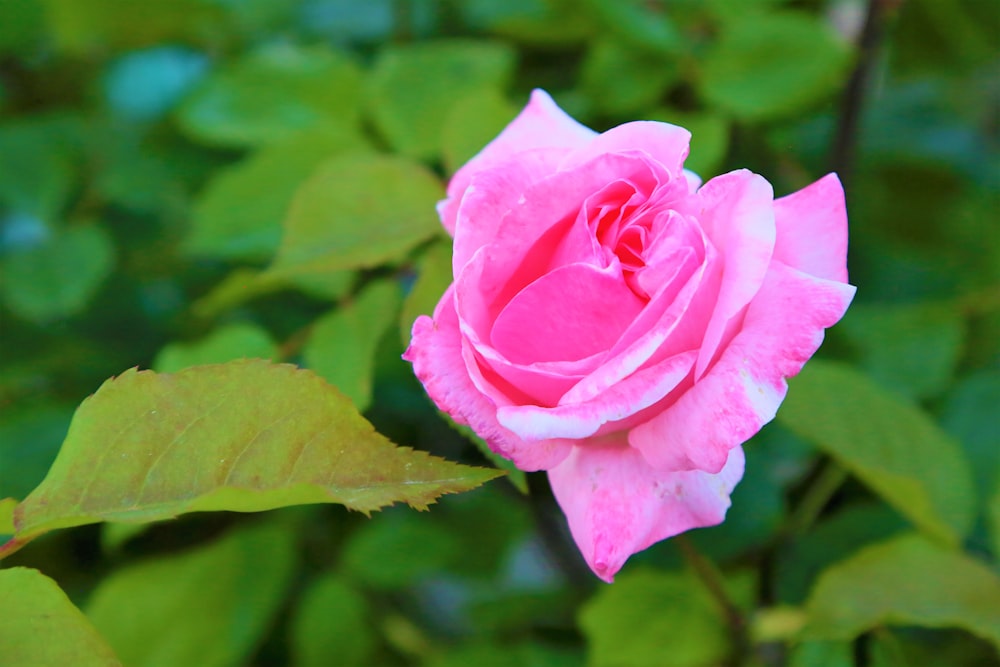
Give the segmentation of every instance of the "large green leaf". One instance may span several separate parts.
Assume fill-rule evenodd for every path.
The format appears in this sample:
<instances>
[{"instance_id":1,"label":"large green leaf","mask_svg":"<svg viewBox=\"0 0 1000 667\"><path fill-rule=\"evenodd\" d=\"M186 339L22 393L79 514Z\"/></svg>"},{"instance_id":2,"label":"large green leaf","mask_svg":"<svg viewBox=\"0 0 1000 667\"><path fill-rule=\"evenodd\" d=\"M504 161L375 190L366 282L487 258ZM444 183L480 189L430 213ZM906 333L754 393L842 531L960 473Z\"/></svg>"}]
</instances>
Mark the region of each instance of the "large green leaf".
<instances>
[{"instance_id":1,"label":"large green leaf","mask_svg":"<svg viewBox=\"0 0 1000 667\"><path fill-rule=\"evenodd\" d=\"M698 84L702 95L709 104L740 119L761 120L800 112L834 93L843 82L843 76L850 61L850 52L844 41L829 27L810 15L789 12L746 15L741 20L724 23L718 40L705 55Z\"/></svg>"},{"instance_id":2,"label":"large green leaf","mask_svg":"<svg viewBox=\"0 0 1000 667\"><path fill-rule=\"evenodd\" d=\"M324 47L305 48L282 44L259 50L209 76L192 94L178 111L182 128L194 137L203 141L226 145L257 145L287 138L297 133L324 128L354 128L360 116L361 73L356 64L345 55Z\"/></svg>"},{"instance_id":3,"label":"large green leaf","mask_svg":"<svg viewBox=\"0 0 1000 667\"><path fill-rule=\"evenodd\" d=\"M479 91L454 100L447 113L442 133L442 151L445 168L448 173L454 173L468 160L479 152L503 130L508 123L518 114L519 108L512 104L497 91L491 90Z\"/></svg>"},{"instance_id":4,"label":"large green leaf","mask_svg":"<svg viewBox=\"0 0 1000 667\"><path fill-rule=\"evenodd\" d=\"M376 126L395 149L404 155L421 158L435 158L440 152L443 132L448 111L455 100L477 93L487 94L503 88L514 69L514 52L506 45L481 41L455 40L388 46L378 55L368 82L368 109Z\"/></svg>"},{"instance_id":5,"label":"large green leaf","mask_svg":"<svg viewBox=\"0 0 1000 667\"><path fill-rule=\"evenodd\" d=\"M635 667L661 667L667 663L675 667L699 666L723 662L732 650L730 634L723 613L702 582L690 573L662 572L645 569L635 569L618 576L614 585L603 589L583 606L578 620L589 644L588 664L592 667L616 667L620 665ZM732 582L737 599L745 599L751 595L752 579L742 577Z\"/></svg>"},{"instance_id":6,"label":"large green leaf","mask_svg":"<svg viewBox=\"0 0 1000 667\"><path fill-rule=\"evenodd\" d=\"M63 665L78 667L121 667L121 663L106 642L54 581L33 569L17 567L0 571L0 609L4 609L4 617L0 627L0 659L5 665L48 667Z\"/></svg>"},{"instance_id":7,"label":"large green leaf","mask_svg":"<svg viewBox=\"0 0 1000 667\"><path fill-rule=\"evenodd\" d=\"M777 418L802 437L816 443L916 525L930 535L956 545L972 527L975 493L968 464L959 446L933 423L924 412L898 399L846 365L814 360L791 382L787 398Z\"/></svg>"},{"instance_id":8,"label":"large green leaf","mask_svg":"<svg viewBox=\"0 0 1000 667\"><path fill-rule=\"evenodd\" d=\"M351 155L335 158L322 165L299 189L284 223L285 231L275 262L269 271L273 276L335 271L340 269L370 267L400 257L412 247L441 230L434 205L444 196L443 188L436 177L418 164L399 157Z\"/></svg>"},{"instance_id":9,"label":"large green leaf","mask_svg":"<svg viewBox=\"0 0 1000 667\"><path fill-rule=\"evenodd\" d=\"M107 520L149 522L193 511L224 510L249 512L296 504L336 502L366 513L400 500L423 510L441 494L465 491L499 475L497 471L460 466L420 452L394 446L357 413L350 401L312 372L256 360L242 360L224 364L193 367L170 375L132 369L107 382L78 408L62 448L46 479L15 509L16 536L0 549L0 557L46 531Z\"/></svg>"},{"instance_id":10,"label":"large green leaf","mask_svg":"<svg viewBox=\"0 0 1000 667\"><path fill-rule=\"evenodd\" d=\"M216 174L195 203L189 235L185 240L184 250L191 255L255 261L270 260L278 246L281 236L281 224L296 190L323 161L345 150L363 151L364 143L356 134L324 128L320 131L306 133L265 147L245 161Z\"/></svg>"},{"instance_id":11,"label":"large green leaf","mask_svg":"<svg viewBox=\"0 0 1000 667\"><path fill-rule=\"evenodd\" d=\"M75 314L82 310L113 269L115 251L111 238L104 229L96 225L72 226L56 232L36 245L7 255L0 260L0 297L13 312L26 320L40 322Z\"/></svg>"},{"instance_id":12,"label":"large green leaf","mask_svg":"<svg viewBox=\"0 0 1000 667\"><path fill-rule=\"evenodd\" d=\"M99 584L85 608L88 617L129 667L178 667L182 665L197 665L201 667L234 667L245 663L248 654L259 641L279 609L292 578L296 559L293 533L288 527L272 522L263 523L236 530L211 544L168 557L152 559L119 569Z\"/></svg>"},{"instance_id":13,"label":"large green leaf","mask_svg":"<svg viewBox=\"0 0 1000 667\"><path fill-rule=\"evenodd\" d=\"M959 627L990 641L1000 648L1000 577L984 564L962 553L946 549L917 534L907 534L864 549L850 558L827 569L819 579L807 603L808 621L803 633L808 638L849 640L867 630L882 624L913 625L928 627Z\"/></svg>"},{"instance_id":14,"label":"large green leaf","mask_svg":"<svg viewBox=\"0 0 1000 667\"><path fill-rule=\"evenodd\" d=\"M625 116L645 112L663 98L666 92L681 76L678 59L653 55L646 51L635 49L631 40L602 39L592 43L581 65L580 84L581 91L591 100L594 110L603 114Z\"/></svg>"},{"instance_id":15,"label":"large green leaf","mask_svg":"<svg viewBox=\"0 0 1000 667\"><path fill-rule=\"evenodd\" d=\"M353 301L343 304L317 320L312 328L309 339L303 350L303 360L307 366L336 387L353 401L359 411L366 411L372 400L375 353L381 336L396 318L401 299L400 287L394 279L383 279L368 285Z\"/></svg>"}]
</instances>

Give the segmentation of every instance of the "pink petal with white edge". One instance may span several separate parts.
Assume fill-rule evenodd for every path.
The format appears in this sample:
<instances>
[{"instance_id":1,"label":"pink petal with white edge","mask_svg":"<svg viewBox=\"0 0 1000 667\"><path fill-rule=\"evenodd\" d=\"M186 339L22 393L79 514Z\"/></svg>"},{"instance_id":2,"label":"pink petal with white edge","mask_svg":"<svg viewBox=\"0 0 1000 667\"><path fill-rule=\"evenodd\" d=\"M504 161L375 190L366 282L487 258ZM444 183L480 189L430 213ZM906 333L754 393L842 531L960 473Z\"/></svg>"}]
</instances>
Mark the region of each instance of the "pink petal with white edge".
<instances>
[{"instance_id":1,"label":"pink petal with white edge","mask_svg":"<svg viewBox=\"0 0 1000 667\"><path fill-rule=\"evenodd\" d=\"M743 475L744 459L741 447L732 450L724 467L716 475L700 472L664 472L653 469L637 451L619 442L604 443L593 441L579 445L560 465L549 471L549 479L555 497L567 518L572 536L586 561L597 576L610 583L629 557L659 541L691 529L721 523L730 504L730 494Z\"/></svg>"},{"instance_id":2,"label":"pink petal with white edge","mask_svg":"<svg viewBox=\"0 0 1000 667\"><path fill-rule=\"evenodd\" d=\"M529 405L517 405L498 408L497 418L502 425L526 440L536 440L556 438L582 439L592 436L604 425L625 419L661 400L689 374L697 356L696 351L691 351L670 358L632 374L591 401L548 408Z\"/></svg>"},{"instance_id":3,"label":"pink petal with white edge","mask_svg":"<svg viewBox=\"0 0 1000 667\"><path fill-rule=\"evenodd\" d=\"M738 170L712 179L700 188L697 194L702 203L703 211L700 217L702 227L722 257L724 269L718 300L705 332L700 356L695 371L696 379L704 373L713 359L729 322L754 297L764 280L771 258L775 241L775 227L773 207L773 188L764 178L746 170Z\"/></svg>"},{"instance_id":4,"label":"pink petal with white edge","mask_svg":"<svg viewBox=\"0 0 1000 667\"><path fill-rule=\"evenodd\" d=\"M775 200L774 205L777 234L774 252L775 259L816 277L845 282L847 278L846 260L848 240L848 226L844 192L837 175L831 173L812 184L794 193Z\"/></svg>"},{"instance_id":5,"label":"pink petal with white edge","mask_svg":"<svg viewBox=\"0 0 1000 667\"><path fill-rule=\"evenodd\" d=\"M538 148L560 148L569 149L581 146L596 136L595 132L579 123L560 109L545 91L536 88L532 93L528 104L510 124L492 141L453 175L447 189L447 198L438 204L438 211L443 224L450 234L454 234L456 215L461 197L475 173L511 158L515 153Z\"/></svg>"},{"instance_id":6,"label":"pink petal with white edge","mask_svg":"<svg viewBox=\"0 0 1000 667\"><path fill-rule=\"evenodd\" d=\"M453 288L448 288L437 307L433 319L423 316L414 323L411 342L403 357L412 363L416 375L437 407L450 415L457 423L467 424L497 452L514 461L519 468L526 470L548 469L562 461L573 447L567 442L545 441L527 443L499 424L496 418L496 404L480 391L473 382L463 356L463 348L457 315L455 311Z\"/></svg>"},{"instance_id":7,"label":"pink petal with white edge","mask_svg":"<svg viewBox=\"0 0 1000 667\"><path fill-rule=\"evenodd\" d=\"M730 451L747 440L774 416L787 391L786 378L795 375L820 346L826 329L842 318L855 292L854 286L811 276L774 261L761 289L748 308L742 327L715 365L668 409L630 432L629 441L653 467L663 470L701 470L715 473L722 468Z\"/></svg>"},{"instance_id":8,"label":"pink petal with white edge","mask_svg":"<svg viewBox=\"0 0 1000 667\"><path fill-rule=\"evenodd\" d=\"M599 135L566 156L562 168L571 168L587 162L602 154L641 151L666 168L674 178L681 177L683 169L683 163L689 152L691 134L688 130L668 123L648 121L636 121L614 127Z\"/></svg>"}]
</instances>

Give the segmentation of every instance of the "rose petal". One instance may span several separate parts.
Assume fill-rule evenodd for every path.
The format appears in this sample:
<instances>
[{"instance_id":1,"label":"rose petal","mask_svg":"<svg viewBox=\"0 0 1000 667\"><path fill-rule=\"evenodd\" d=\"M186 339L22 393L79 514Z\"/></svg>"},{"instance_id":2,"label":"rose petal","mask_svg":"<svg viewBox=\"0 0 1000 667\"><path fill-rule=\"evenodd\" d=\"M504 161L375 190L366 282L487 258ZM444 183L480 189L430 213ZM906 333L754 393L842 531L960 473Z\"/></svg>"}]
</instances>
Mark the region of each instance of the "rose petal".
<instances>
[{"instance_id":1,"label":"rose petal","mask_svg":"<svg viewBox=\"0 0 1000 667\"><path fill-rule=\"evenodd\" d=\"M607 424L625 419L652 405L663 398L688 375L697 357L697 351L690 351L667 359L655 365L632 374L603 393L593 400L582 403L560 405L553 408L525 405L504 406L498 409L497 418L502 425L526 440L561 438L579 439L591 437Z\"/></svg>"},{"instance_id":2,"label":"rose petal","mask_svg":"<svg viewBox=\"0 0 1000 667\"><path fill-rule=\"evenodd\" d=\"M846 258L848 239L847 215L843 189L836 174L829 174L814 183L794 193L775 200L774 205L777 232L774 257L786 264L814 276L842 282L847 282Z\"/></svg>"},{"instance_id":3,"label":"rose petal","mask_svg":"<svg viewBox=\"0 0 1000 667\"><path fill-rule=\"evenodd\" d=\"M697 195L702 200L703 210L700 219L703 228L723 258L724 272L716 306L708 323L695 373L696 378L700 378L714 358L730 322L756 294L767 273L775 241L775 225L773 209L773 188L764 178L746 170L738 170L712 179L700 188Z\"/></svg>"},{"instance_id":4,"label":"rose petal","mask_svg":"<svg viewBox=\"0 0 1000 667\"><path fill-rule=\"evenodd\" d=\"M532 93L528 104L510 124L492 141L453 175L447 189L447 198L438 204L438 211L443 224L450 234L454 234L456 215L461 197L474 174L495 164L509 159L516 153L537 148L558 148L571 149L583 145L594 137L597 133L582 125L561 110L546 92L536 88Z\"/></svg>"},{"instance_id":5,"label":"rose petal","mask_svg":"<svg viewBox=\"0 0 1000 667\"><path fill-rule=\"evenodd\" d=\"M602 268L586 264L570 264L546 274L523 289L506 305L494 322L491 337L492 346L507 358L516 363L582 359L610 348L642 309L644 302L635 295L625 282L617 259L612 266Z\"/></svg>"},{"instance_id":6,"label":"rose petal","mask_svg":"<svg viewBox=\"0 0 1000 667\"><path fill-rule=\"evenodd\" d=\"M418 318L413 327L411 342L403 357L412 363L416 375L436 405L459 423L467 424L498 453L510 459L522 470L547 469L557 464L568 455L572 445L565 441L543 441L527 443L498 423L496 417L496 405L475 386L463 356L463 345L457 316L454 306L454 290L449 287L435 310L433 320L425 316Z\"/></svg>"},{"instance_id":7,"label":"rose petal","mask_svg":"<svg viewBox=\"0 0 1000 667\"><path fill-rule=\"evenodd\" d=\"M691 134L688 130L668 123L649 121L635 121L614 127L579 146L565 157L562 168L571 168L589 161L598 156L608 153L622 153L630 151L641 151L650 156L653 160L667 168L673 177L681 177L683 170L683 164L689 152Z\"/></svg>"},{"instance_id":8,"label":"rose petal","mask_svg":"<svg viewBox=\"0 0 1000 667\"><path fill-rule=\"evenodd\" d=\"M657 542L690 529L721 523L730 504L729 495L743 475L744 461L741 447L732 450L724 467L716 475L699 471L681 472L663 472L651 468L639 452L616 441L606 444L591 442L577 446L563 462L549 471L549 479L555 497L567 518L571 532L587 563L598 577L610 583L627 558Z\"/></svg>"},{"instance_id":9,"label":"rose petal","mask_svg":"<svg viewBox=\"0 0 1000 667\"><path fill-rule=\"evenodd\" d=\"M787 390L785 378L795 375L821 344L825 330L842 317L855 292L854 286L811 276L774 261L761 289L747 310L742 328L713 367L671 406L648 422L632 429L628 440L656 469L719 471L724 464L729 451L747 440L774 416Z\"/></svg>"}]
</instances>

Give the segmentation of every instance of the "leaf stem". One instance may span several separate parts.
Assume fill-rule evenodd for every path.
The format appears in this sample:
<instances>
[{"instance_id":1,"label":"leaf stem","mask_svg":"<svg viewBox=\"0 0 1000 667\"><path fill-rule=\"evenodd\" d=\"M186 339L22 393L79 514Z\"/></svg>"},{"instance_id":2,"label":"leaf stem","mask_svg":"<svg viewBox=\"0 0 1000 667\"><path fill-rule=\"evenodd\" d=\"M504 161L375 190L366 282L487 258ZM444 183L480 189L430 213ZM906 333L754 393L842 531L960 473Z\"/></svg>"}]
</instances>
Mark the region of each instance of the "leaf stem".
<instances>
[{"instance_id":1,"label":"leaf stem","mask_svg":"<svg viewBox=\"0 0 1000 667\"><path fill-rule=\"evenodd\" d=\"M745 654L748 645L747 622L743 613L735 603L725 589L724 580L720 571L709 559L696 548L691 540L685 535L678 535L673 538L673 542L677 545L685 561L703 583L711 596L720 606L735 638L737 657Z\"/></svg>"},{"instance_id":2,"label":"leaf stem","mask_svg":"<svg viewBox=\"0 0 1000 667\"><path fill-rule=\"evenodd\" d=\"M848 471L834 460L829 459L817 477L809 487L788 521L786 535L791 536L796 536L806 532L849 476Z\"/></svg>"}]
</instances>

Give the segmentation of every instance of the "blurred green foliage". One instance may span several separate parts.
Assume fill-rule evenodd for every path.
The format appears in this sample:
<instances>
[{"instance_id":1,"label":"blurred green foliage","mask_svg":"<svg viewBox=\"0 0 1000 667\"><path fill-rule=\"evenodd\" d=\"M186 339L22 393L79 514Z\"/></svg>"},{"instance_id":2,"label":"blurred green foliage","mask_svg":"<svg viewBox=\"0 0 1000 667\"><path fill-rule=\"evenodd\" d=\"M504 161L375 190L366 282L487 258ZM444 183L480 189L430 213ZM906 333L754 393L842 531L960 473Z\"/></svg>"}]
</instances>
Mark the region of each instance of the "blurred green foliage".
<instances>
[{"instance_id":1,"label":"blurred green foliage","mask_svg":"<svg viewBox=\"0 0 1000 667\"><path fill-rule=\"evenodd\" d=\"M598 130L639 118L673 121L694 131L689 166L706 178L742 166L766 175L784 195L837 167L846 183L851 225L850 280L860 288L853 308L830 335L818 361L794 381L780 416L747 446L748 466L725 524L691 533L685 554L670 540L635 556L612 587L597 586L570 542L542 478L510 477L528 496L504 480L440 502L429 515L398 507L369 519L338 506L298 507L257 515L198 514L149 525L85 526L48 535L3 562L0 572L0 659L25 664L116 664L110 650L127 665L518 665L955 665L996 664L1000 599L1000 218L998 11L978 0L882 2L874 43L861 45L867 3L860 0L158 0L5 0L0 3L0 532L9 529L13 505L41 481L65 436L75 407L107 378L137 366L167 373L194 364L257 356L309 366L339 388L392 441L466 463L487 465L481 449L438 417L401 355L414 317L430 311L449 279L449 246L433 212L447 177L510 121L533 87L544 87L574 116ZM700 559L735 603L736 624L695 575ZM847 83L858 67L869 75L856 90Z\"/></svg>"}]
</instances>

